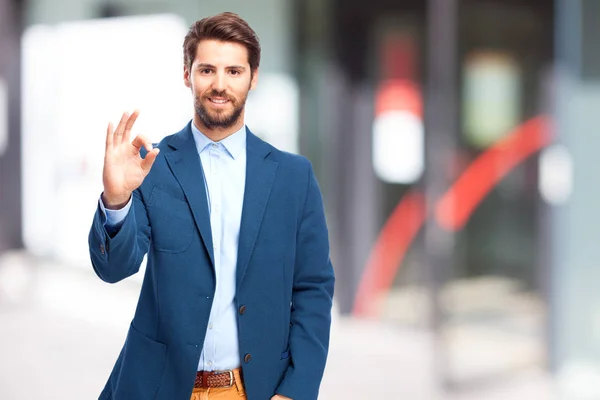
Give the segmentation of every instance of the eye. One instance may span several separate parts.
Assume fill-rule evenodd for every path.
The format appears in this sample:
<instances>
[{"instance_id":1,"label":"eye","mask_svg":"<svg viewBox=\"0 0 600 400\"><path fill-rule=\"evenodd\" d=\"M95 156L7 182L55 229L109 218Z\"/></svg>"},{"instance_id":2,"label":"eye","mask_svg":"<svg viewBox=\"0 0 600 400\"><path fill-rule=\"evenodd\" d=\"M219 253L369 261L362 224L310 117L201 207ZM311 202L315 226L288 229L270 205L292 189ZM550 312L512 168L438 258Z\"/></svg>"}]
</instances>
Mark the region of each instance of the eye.
<instances>
[{"instance_id":1,"label":"eye","mask_svg":"<svg viewBox=\"0 0 600 400\"><path fill-rule=\"evenodd\" d=\"M202 74L210 74L212 72L211 69L210 69L204 68L206 69L201 69L200 72Z\"/></svg>"},{"instance_id":2,"label":"eye","mask_svg":"<svg viewBox=\"0 0 600 400\"><path fill-rule=\"evenodd\" d=\"M231 70L230 73L231 74L235 76L238 75L240 75L240 71L235 70Z\"/></svg>"}]
</instances>

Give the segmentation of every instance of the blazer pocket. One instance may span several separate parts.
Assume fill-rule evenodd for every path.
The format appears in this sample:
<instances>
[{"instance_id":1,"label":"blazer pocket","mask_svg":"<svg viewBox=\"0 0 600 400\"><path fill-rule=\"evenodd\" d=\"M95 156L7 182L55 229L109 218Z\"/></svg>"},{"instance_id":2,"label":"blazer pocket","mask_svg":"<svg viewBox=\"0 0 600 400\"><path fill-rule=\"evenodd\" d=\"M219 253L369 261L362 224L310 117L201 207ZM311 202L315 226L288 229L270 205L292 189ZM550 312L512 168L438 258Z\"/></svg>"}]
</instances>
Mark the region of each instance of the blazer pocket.
<instances>
[{"instance_id":1,"label":"blazer pocket","mask_svg":"<svg viewBox=\"0 0 600 400\"><path fill-rule=\"evenodd\" d=\"M187 202L171 195L161 189L154 187L149 199L148 216L151 224L152 240L152 245L157 251L171 253L181 253L188 249L192 241L194 226L193 217L191 211Z\"/></svg>"},{"instance_id":2,"label":"blazer pocket","mask_svg":"<svg viewBox=\"0 0 600 400\"><path fill-rule=\"evenodd\" d=\"M281 354L281 358L279 362L279 373L280 377L283 377L290 366L291 364L291 354L289 349L287 350Z\"/></svg>"},{"instance_id":3,"label":"blazer pocket","mask_svg":"<svg viewBox=\"0 0 600 400\"><path fill-rule=\"evenodd\" d=\"M155 341L137 331L131 323L124 348L123 359L115 387L113 389L113 397L116 399L154 399L158 391L162 376L165 363L167 346L165 344Z\"/></svg>"}]
</instances>

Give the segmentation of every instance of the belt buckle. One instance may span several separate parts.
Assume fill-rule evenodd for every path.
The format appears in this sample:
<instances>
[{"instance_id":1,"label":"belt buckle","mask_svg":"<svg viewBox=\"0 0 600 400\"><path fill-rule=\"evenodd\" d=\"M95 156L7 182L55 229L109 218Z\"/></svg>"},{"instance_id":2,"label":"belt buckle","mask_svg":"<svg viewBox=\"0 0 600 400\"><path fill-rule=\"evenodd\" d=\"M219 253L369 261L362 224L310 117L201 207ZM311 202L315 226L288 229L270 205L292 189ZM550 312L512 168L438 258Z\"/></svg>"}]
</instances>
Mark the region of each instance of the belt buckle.
<instances>
[{"instance_id":1,"label":"belt buckle","mask_svg":"<svg viewBox=\"0 0 600 400\"><path fill-rule=\"evenodd\" d=\"M230 388L233 386L234 380L234 375L232 370L228 370L224 371L216 371L214 372L220 374L224 373L228 373L229 375L229 380L230 378L229 385L224 387Z\"/></svg>"}]
</instances>

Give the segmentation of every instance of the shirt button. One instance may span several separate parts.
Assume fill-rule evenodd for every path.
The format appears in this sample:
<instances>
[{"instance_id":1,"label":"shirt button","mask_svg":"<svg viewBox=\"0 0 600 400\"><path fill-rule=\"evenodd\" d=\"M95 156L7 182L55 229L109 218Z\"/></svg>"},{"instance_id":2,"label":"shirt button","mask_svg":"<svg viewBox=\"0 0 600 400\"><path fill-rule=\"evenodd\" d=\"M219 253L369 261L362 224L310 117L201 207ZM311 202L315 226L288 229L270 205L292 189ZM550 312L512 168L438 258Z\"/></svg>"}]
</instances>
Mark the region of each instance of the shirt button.
<instances>
[{"instance_id":1,"label":"shirt button","mask_svg":"<svg viewBox=\"0 0 600 400\"><path fill-rule=\"evenodd\" d=\"M208 327L209 329L213 329L213 324L211 323L209 323Z\"/></svg>"},{"instance_id":2,"label":"shirt button","mask_svg":"<svg viewBox=\"0 0 600 400\"><path fill-rule=\"evenodd\" d=\"M213 363L211 362L213 361L208 361L207 365L210 367L211 367Z\"/></svg>"}]
</instances>

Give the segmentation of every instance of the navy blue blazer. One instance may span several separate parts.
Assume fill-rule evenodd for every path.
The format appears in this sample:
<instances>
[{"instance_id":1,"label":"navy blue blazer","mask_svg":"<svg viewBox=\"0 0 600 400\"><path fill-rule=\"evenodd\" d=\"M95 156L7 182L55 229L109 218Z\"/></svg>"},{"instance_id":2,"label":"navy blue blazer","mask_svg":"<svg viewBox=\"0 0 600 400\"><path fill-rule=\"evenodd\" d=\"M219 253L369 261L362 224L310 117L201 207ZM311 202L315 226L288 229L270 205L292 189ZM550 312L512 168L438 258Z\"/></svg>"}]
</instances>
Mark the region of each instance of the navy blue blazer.
<instances>
[{"instance_id":1,"label":"navy blue blazer","mask_svg":"<svg viewBox=\"0 0 600 400\"><path fill-rule=\"evenodd\" d=\"M190 400L215 290L214 259L207 199L200 162L189 123L183 130L162 140L158 145L160 152L149 174L133 195L133 204L119 231L111 237L104 228L104 217L100 209L96 211L89 235L90 256L96 274L106 282L115 283L137 272L146 253L147 266L136 310L124 344L108 380L99 398L117 400ZM239 239L236 299L238 317L240 356L248 400L267 400L277 393L298 400L317 400L328 351L334 283L334 275L329 256L328 234L321 194L310 163L306 158L280 151L258 138L248 130L246 182Z\"/></svg>"}]
</instances>

